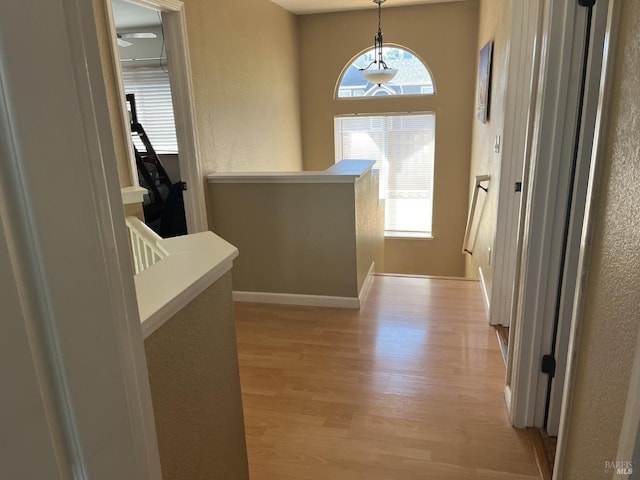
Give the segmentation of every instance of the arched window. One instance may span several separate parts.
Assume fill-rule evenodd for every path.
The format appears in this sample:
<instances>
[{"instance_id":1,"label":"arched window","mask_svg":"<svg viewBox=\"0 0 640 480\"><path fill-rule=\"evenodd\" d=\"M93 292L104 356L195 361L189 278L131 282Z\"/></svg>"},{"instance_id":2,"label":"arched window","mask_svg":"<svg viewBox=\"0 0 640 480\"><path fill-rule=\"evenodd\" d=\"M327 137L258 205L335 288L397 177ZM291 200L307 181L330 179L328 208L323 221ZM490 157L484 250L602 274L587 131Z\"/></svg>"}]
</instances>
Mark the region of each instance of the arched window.
<instances>
[{"instance_id":1,"label":"arched window","mask_svg":"<svg viewBox=\"0 0 640 480\"><path fill-rule=\"evenodd\" d=\"M357 98L377 96L402 95L435 95L435 88L433 79L426 65L413 53L400 47L386 45L383 49L383 57L390 67L398 69L398 73L392 81L380 86L369 83L363 78L359 70L366 67L372 62L374 54L373 48L358 56L344 71L339 81L336 93L336 98Z\"/></svg>"}]
</instances>

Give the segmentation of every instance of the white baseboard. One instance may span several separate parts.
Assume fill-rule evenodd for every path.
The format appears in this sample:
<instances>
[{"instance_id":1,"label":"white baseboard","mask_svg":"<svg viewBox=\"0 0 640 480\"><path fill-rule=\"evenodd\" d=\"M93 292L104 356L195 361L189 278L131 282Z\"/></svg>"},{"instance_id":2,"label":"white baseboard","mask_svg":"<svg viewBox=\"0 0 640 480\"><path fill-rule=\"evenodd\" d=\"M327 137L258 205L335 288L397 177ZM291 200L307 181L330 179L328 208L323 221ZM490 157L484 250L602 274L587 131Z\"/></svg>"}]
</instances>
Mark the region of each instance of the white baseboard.
<instances>
[{"instance_id":1,"label":"white baseboard","mask_svg":"<svg viewBox=\"0 0 640 480\"><path fill-rule=\"evenodd\" d=\"M373 272L376 264L372 262L366 278L360 291L358 297L346 297L315 295L281 293L261 292L233 291L233 300L239 302L295 305L306 306L330 307L354 309L360 309L362 303L366 297L370 289L373 279Z\"/></svg>"},{"instance_id":2,"label":"white baseboard","mask_svg":"<svg viewBox=\"0 0 640 480\"><path fill-rule=\"evenodd\" d=\"M505 408L506 406L507 413L511 422L511 413L512 391L509 384L505 386L504 394Z\"/></svg>"},{"instance_id":3,"label":"white baseboard","mask_svg":"<svg viewBox=\"0 0 640 480\"><path fill-rule=\"evenodd\" d=\"M332 307L341 308L360 309L360 300L356 297L346 297L328 296L295 294L290 294L262 292L233 291L233 301L256 303L281 304L307 306Z\"/></svg>"},{"instance_id":4,"label":"white baseboard","mask_svg":"<svg viewBox=\"0 0 640 480\"><path fill-rule=\"evenodd\" d=\"M365 280L361 289L360 290L358 298L360 306L361 306L369 291L373 280L373 276L375 268L375 262L372 262L371 264Z\"/></svg>"},{"instance_id":5,"label":"white baseboard","mask_svg":"<svg viewBox=\"0 0 640 480\"><path fill-rule=\"evenodd\" d=\"M482 295L484 303L486 315L488 321L490 318L490 299L484 277L483 272L480 266L478 270L479 272L480 284L482 292Z\"/></svg>"},{"instance_id":6,"label":"white baseboard","mask_svg":"<svg viewBox=\"0 0 640 480\"><path fill-rule=\"evenodd\" d=\"M506 368L507 366L507 360L508 348L507 344L503 342L501 335L499 334L497 329L495 330L497 342L499 346L502 358L505 365Z\"/></svg>"}]
</instances>

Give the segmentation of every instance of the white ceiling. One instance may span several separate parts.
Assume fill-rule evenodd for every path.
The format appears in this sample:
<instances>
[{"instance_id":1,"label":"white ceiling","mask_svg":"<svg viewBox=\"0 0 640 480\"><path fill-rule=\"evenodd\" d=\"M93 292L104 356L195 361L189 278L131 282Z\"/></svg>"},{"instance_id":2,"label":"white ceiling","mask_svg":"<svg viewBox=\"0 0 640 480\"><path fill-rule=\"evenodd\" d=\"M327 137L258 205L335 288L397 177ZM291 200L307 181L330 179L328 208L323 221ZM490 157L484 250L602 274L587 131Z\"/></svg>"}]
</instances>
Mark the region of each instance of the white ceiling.
<instances>
[{"instance_id":1,"label":"white ceiling","mask_svg":"<svg viewBox=\"0 0 640 480\"><path fill-rule=\"evenodd\" d=\"M378 7L372 0L271 0L271 1L296 14L306 14L332 12L348 10L368 9L370 8L374 9ZM459 1L464 0L386 0L382 7L384 8L402 6L432 3L441 3Z\"/></svg>"},{"instance_id":2,"label":"white ceiling","mask_svg":"<svg viewBox=\"0 0 640 480\"><path fill-rule=\"evenodd\" d=\"M378 8L372 0L270 0L291 12L299 15L317 13L364 9L373 9ZM130 3L124 0L112 0L115 21L117 29L124 29L157 26L161 24L157 11ZM464 0L386 0L382 8L420 4L452 2Z\"/></svg>"},{"instance_id":3,"label":"white ceiling","mask_svg":"<svg viewBox=\"0 0 640 480\"><path fill-rule=\"evenodd\" d=\"M117 30L133 28L159 26L161 23L158 11L133 4L123 0L112 0L114 19Z\"/></svg>"}]
</instances>

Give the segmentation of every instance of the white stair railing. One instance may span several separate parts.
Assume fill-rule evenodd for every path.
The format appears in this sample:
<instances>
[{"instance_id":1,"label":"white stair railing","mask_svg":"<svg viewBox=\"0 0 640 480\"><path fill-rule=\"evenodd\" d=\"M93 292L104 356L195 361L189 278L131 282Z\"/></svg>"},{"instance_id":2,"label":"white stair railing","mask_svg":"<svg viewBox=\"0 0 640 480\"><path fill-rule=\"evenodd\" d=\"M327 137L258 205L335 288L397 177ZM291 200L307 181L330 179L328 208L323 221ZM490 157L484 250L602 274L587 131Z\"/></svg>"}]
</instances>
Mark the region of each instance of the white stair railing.
<instances>
[{"instance_id":1,"label":"white stair railing","mask_svg":"<svg viewBox=\"0 0 640 480\"><path fill-rule=\"evenodd\" d=\"M129 233L135 271L136 275L167 256L166 252L158 246L158 241L163 239L158 235L138 218L132 216L126 218L126 223Z\"/></svg>"}]
</instances>

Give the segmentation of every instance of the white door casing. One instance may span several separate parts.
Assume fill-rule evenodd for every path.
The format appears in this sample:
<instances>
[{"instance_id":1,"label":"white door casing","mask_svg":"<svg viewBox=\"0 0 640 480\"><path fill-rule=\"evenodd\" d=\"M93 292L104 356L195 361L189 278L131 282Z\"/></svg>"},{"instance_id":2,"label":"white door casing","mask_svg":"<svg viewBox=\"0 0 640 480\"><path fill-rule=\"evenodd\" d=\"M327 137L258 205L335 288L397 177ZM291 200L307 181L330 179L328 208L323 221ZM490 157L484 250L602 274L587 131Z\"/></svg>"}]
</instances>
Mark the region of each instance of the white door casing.
<instances>
[{"instance_id":1,"label":"white door casing","mask_svg":"<svg viewBox=\"0 0 640 480\"><path fill-rule=\"evenodd\" d=\"M557 239L561 233L564 220L562 186L567 182L568 162L563 165L558 159L570 156L575 128L575 113L577 109L577 79L581 68L575 54L582 45L575 45L574 32L576 25L576 2L546 0L545 5L545 17L539 86L536 104L536 115L527 183L526 200L517 311L513 346L514 352L506 387L511 422L515 427L542 426L544 419L539 407L539 397L546 389L546 375L540 374L540 358L550 350L550 341L556 284L561 248Z\"/></svg>"},{"instance_id":2,"label":"white door casing","mask_svg":"<svg viewBox=\"0 0 640 480\"><path fill-rule=\"evenodd\" d=\"M594 140L599 121L598 106L601 100L600 96L603 65L603 59L608 11L608 1L601 0L594 6L590 40L588 48L589 63L587 67L584 89L584 99L580 129L571 205L567 228L567 239L561 293L558 306L558 326L555 349L556 371L551 386L548 414L545 427L549 435L558 436L569 345L569 337L578 281L578 263L581 246L581 238L584 220L592 153L595 147Z\"/></svg>"},{"instance_id":3,"label":"white door casing","mask_svg":"<svg viewBox=\"0 0 640 480\"><path fill-rule=\"evenodd\" d=\"M208 230L204 189L205 183L200 160L200 153L191 74L191 70L184 5L180 0L127 0L132 3L161 12L166 45L172 99L179 153L178 157L181 176L188 188L183 193L188 233L195 233ZM116 31L111 0L103 0L112 40L110 46L109 53L117 79L120 115L122 119L122 129L128 139L130 130L116 36ZM137 186L138 179L132 143L128 141L129 162L132 173L132 182Z\"/></svg>"},{"instance_id":4,"label":"white door casing","mask_svg":"<svg viewBox=\"0 0 640 480\"><path fill-rule=\"evenodd\" d=\"M25 0L0 3L0 232L0 299L2 306L0 423L2 476L7 478L160 479L161 475L144 352L115 159L115 155L91 1L78 0Z\"/></svg>"},{"instance_id":5,"label":"white door casing","mask_svg":"<svg viewBox=\"0 0 640 480\"><path fill-rule=\"evenodd\" d=\"M544 422L548 376L540 371L541 356L551 352L561 259L564 249L563 239L572 173L571 160L574 150L580 100L582 67L587 9L570 0L546 0L542 51L530 164L525 181L527 186L525 216L522 228L522 248L514 330L510 347L512 357L508 368L505 393L511 422L516 427L543 426ZM595 21L593 32L594 44L601 44L606 34L601 22ZM600 79L601 64L591 61L587 67L587 79ZM583 126L595 121L595 112L588 107L584 111L590 119L583 119ZM584 146L577 171L582 172L589 148ZM571 256L581 245L574 235L568 250ZM607 11L607 0L598 0L597 16ZM566 331L568 316L560 317L560 332ZM598 93L598 88L588 90L590 104ZM583 213L577 212L574 221L582 224ZM565 301L573 303L573 291ZM558 351L569 348L567 344L558 347ZM556 370L564 368L559 364Z\"/></svg>"},{"instance_id":6,"label":"white door casing","mask_svg":"<svg viewBox=\"0 0 640 480\"><path fill-rule=\"evenodd\" d=\"M590 159L589 175L585 203L585 214L581 234L577 268L575 292L569 336L564 383L554 470L557 479L564 471L564 453L567 449L569 421L571 414L576 373L575 369L578 341L581 335L583 310L586 299L587 285L592 242L601 172L603 167L606 145L605 137L608 125L608 113L612 84L618 27L620 14L620 2L616 0L609 0L606 5L606 22L604 33L604 43L601 56L602 70L600 79L598 83L599 89L592 149ZM635 446L637 436L640 431L640 412L637 394L640 390L640 382L637 374L639 366L640 345L639 343L634 363L618 450L620 459L629 459ZM598 15L604 14L599 10Z\"/></svg>"},{"instance_id":7,"label":"white door casing","mask_svg":"<svg viewBox=\"0 0 640 480\"><path fill-rule=\"evenodd\" d=\"M503 136L503 151L500 169L496 231L494 246L494 280L491 293L491 307L489 320L491 325L511 326L512 306L518 256L517 239L520 216L522 192L515 192L515 183L523 181L523 171L527 150L527 141L532 122L536 66L539 56L539 40L542 1L538 0L531 0L526 2L512 2L507 81L505 92L505 116Z\"/></svg>"}]
</instances>

